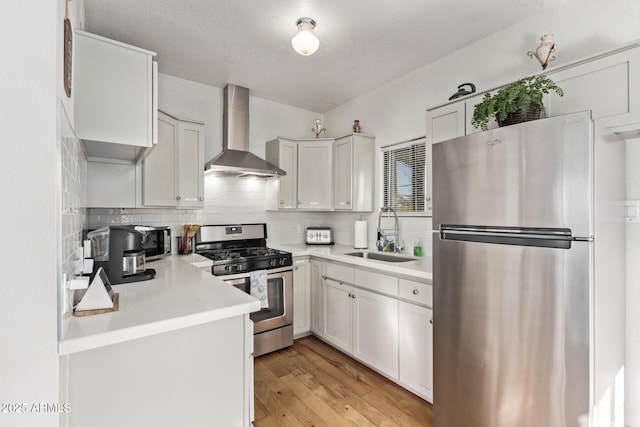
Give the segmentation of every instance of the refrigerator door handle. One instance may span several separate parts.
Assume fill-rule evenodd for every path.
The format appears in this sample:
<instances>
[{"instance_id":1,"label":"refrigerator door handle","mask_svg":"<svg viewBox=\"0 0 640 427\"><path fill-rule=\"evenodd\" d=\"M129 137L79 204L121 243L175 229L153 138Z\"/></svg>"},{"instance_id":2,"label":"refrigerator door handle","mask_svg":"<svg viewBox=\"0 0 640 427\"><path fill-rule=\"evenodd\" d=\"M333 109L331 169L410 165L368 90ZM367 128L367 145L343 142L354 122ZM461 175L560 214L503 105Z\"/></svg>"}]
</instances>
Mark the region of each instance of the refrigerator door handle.
<instances>
[{"instance_id":1,"label":"refrigerator door handle","mask_svg":"<svg viewBox=\"0 0 640 427\"><path fill-rule=\"evenodd\" d=\"M555 229L549 228L527 228L505 227L469 226L460 226L442 225L440 228L440 239L446 240L469 241L483 243L508 244L522 246L534 246L564 249L571 249L571 242L588 242L594 239L591 237L572 237L570 229L560 228Z\"/></svg>"}]
</instances>

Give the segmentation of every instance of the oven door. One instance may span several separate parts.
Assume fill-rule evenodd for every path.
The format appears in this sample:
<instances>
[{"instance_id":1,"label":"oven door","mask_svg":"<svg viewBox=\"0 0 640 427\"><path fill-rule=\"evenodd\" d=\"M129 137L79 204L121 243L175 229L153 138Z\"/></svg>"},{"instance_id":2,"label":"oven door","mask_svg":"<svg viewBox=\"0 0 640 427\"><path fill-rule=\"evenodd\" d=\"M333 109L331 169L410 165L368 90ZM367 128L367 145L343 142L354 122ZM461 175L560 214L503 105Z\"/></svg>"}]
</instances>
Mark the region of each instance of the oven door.
<instances>
[{"instance_id":1,"label":"oven door","mask_svg":"<svg viewBox=\"0 0 640 427\"><path fill-rule=\"evenodd\" d=\"M254 333L256 334L286 326L292 325L293 315L292 270L289 268L283 271L274 272L268 271L267 278L267 283L268 307L263 308L259 311L250 314L250 318L254 323ZM238 288L249 295L250 291L250 280L249 273L240 277L234 275L234 278L222 278L225 282Z\"/></svg>"}]
</instances>

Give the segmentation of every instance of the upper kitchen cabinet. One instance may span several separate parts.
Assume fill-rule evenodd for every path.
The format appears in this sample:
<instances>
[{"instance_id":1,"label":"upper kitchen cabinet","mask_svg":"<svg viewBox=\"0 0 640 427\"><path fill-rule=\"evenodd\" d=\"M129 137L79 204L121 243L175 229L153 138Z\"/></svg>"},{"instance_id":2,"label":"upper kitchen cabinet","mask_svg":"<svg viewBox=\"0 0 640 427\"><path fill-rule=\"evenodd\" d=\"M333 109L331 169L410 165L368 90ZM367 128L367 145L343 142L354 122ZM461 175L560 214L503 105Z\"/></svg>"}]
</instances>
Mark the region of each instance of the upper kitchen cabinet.
<instances>
[{"instance_id":1,"label":"upper kitchen cabinet","mask_svg":"<svg viewBox=\"0 0 640 427\"><path fill-rule=\"evenodd\" d=\"M444 106L428 110L427 113L426 133L427 143L433 143L465 135L465 126L466 122L465 115L465 101L459 101Z\"/></svg>"},{"instance_id":2,"label":"upper kitchen cabinet","mask_svg":"<svg viewBox=\"0 0 640 427\"><path fill-rule=\"evenodd\" d=\"M204 200L204 123L182 119L178 119L159 111L158 118L158 145L145 159L142 166L142 197L144 206L162 206L190 208L203 206Z\"/></svg>"},{"instance_id":3,"label":"upper kitchen cabinet","mask_svg":"<svg viewBox=\"0 0 640 427\"><path fill-rule=\"evenodd\" d=\"M297 209L297 167L298 145L296 141L284 138L278 138L266 143L266 160L282 169L286 172L286 176L280 176L277 180L273 180L272 183L277 184L278 188L277 195L273 196L277 199L277 209Z\"/></svg>"},{"instance_id":4,"label":"upper kitchen cabinet","mask_svg":"<svg viewBox=\"0 0 640 427\"><path fill-rule=\"evenodd\" d=\"M134 162L141 161L157 141L156 135L157 111L157 65L154 61L155 53L89 33L77 30L74 35L73 74L73 91L75 110L75 121L74 126L77 136L84 142L88 157Z\"/></svg>"},{"instance_id":5,"label":"upper kitchen cabinet","mask_svg":"<svg viewBox=\"0 0 640 427\"><path fill-rule=\"evenodd\" d=\"M637 131L640 127L640 47L636 44L550 70L545 73L564 90L564 97L559 97L554 93L545 96L544 100L546 112L549 117L587 110L591 110L593 119L616 132ZM475 105L482 101L483 92L470 97L427 110L426 119L426 134L429 144L481 131L470 125ZM492 129L498 126L495 121L490 121L488 128Z\"/></svg>"},{"instance_id":6,"label":"upper kitchen cabinet","mask_svg":"<svg viewBox=\"0 0 640 427\"><path fill-rule=\"evenodd\" d=\"M333 209L349 211L373 211L374 189L375 153L375 138L359 134L352 134L335 140L333 151Z\"/></svg>"},{"instance_id":7,"label":"upper kitchen cabinet","mask_svg":"<svg viewBox=\"0 0 640 427\"><path fill-rule=\"evenodd\" d=\"M332 188L330 179L332 170L332 157L333 139L317 140L299 141L298 146L298 209L315 210L330 210L332 207Z\"/></svg>"},{"instance_id":8,"label":"upper kitchen cabinet","mask_svg":"<svg viewBox=\"0 0 640 427\"><path fill-rule=\"evenodd\" d=\"M591 110L593 119L598 120L605 126L611 128L628 125L632 125L637 129L640 125L640 47L635 47L583 61L548 74L565 92L565 97L547 96L546 104L549 117L587 110Z\"/></svg>"},{"instance_id":9,"label":"upper kitchen cabinet","mask_svg":"<svg viewBox=\"0 0 640 427\"><path fill-rule=\"evenodd\" d=\"M277 188L274 195L269 197L275 199L275 209L326 210L332 210L332 188L331 184L332 168L332 150L334 140L326 138L302 140L279 138L266 142L265 156L267 161L274 164L286 172L286 176L280 177L272 182Z\"/></svg>"}]
</instances>

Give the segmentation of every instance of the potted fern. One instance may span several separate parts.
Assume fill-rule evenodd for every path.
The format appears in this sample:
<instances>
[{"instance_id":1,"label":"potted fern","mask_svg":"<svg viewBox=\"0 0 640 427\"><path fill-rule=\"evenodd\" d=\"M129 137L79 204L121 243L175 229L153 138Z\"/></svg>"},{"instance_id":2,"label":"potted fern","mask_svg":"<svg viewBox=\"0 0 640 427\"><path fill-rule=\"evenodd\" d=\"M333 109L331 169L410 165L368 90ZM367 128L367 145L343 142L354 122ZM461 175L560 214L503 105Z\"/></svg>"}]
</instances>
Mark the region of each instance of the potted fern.
<instances>
[{"instance_id":1,"label":"potted fern","mask_svg":"<svg viewBox=\"0 0 640 427\"><path fill-rule=\"evenodd\" d=\"M565 92L545 75L539 75L521 79L502 88L493 95L486 93L480 103L475 105L471 124L475 127L487 131L489 122L493 117L502 126L543 118L546 114L543 103L543 96L553 91L562 97Z\"/></svg>"}]
</instances>

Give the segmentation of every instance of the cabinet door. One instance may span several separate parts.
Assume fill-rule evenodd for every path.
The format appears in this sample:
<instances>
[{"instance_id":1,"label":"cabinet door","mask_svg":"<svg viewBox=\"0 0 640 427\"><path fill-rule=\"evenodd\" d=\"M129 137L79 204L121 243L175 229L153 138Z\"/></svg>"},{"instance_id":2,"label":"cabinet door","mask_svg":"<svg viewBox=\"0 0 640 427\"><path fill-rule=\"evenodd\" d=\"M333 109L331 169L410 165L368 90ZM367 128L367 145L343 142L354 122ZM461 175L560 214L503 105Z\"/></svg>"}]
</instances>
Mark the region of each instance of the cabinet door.
<instances>
[{"instance_id":1,"label":"cabinet door","mask_svg":"<svg viewBox=\"0 0 640 427\"><path fill-rule=\"evenodd\" d=\"M399 346L399 373L400 383L429 401L433 403L433 339L432 310L427 308L412 304L399 302L399 329L400 333Z\"/></svg>"},{"instance_id":2,"label":"cabinet door","mask_svg":"<svg viewBox=\"0 0 640 427\"><path fill-rule=\"evenodd\" d=\"M294 258L293 275L293 330L294 336L306 334L310 331L310 306L311 296L310 298L309 261L306 257L298 259Z\"/></svg>"},{"instance_id":3,"label":"cabinet door","mask_svg":"<svg viewBox=\"0 0 640 427\"><path fill-rule=\"evenodd\" d=\"M353 298L354 323L354 338L353 349L355 357L394 379L398 380L398 301L395 299L359 289L352 290Z\"/></svg>"},{"instance_id":4,"label":"cabinet door","mask_svg":"<svg viewBox=\"0 0 640 427\"><path fill-rule=\"evenodd\" d=\"M353 148L354 143L353 138L350 136L336 140L333 148L334 152L333 175L333 209L340 210L353 210L353 205L352 203L353 197L352 191L353 187Z\"/></svg>"},{"instance_id":5,"label":"cabinet door","mask_svg":"<svg viewBox=\"0 0 640 427\"><path fill-rule=\"evenodd\" d=\"M350 286L325 278L323 281L324 317L324 330L323 337L328 341L334 345L349 353L352 353L352 313L351 309L353 296L353 290Z\"/></svg>"},{"instance_id":6,"label":"cabinet door","mask_svg":"<svg viewBox=\"0 0 640 427\"><path fill-rule=\"evenodd\" d=\"M465 111L465 102L461 101L428 111L427 114L426 133L427 143L434 143L465 135L466 118Z\"/></svg>"},{"instance_id":7,"label":"cabinet door","mask_svg":"<svg viewBox=\"0 0 640 427\"><path fill-rule=\"evenodd\" d=\"M298 143L291 141L281 140L279 143L279 159L278 166L288 174L278 178L279 184L279 193L280 199L277 205L279 209L297 209L297 191L298 169Z\"/></svg>"},{"instance_id":8,"label":"cabinet door","mask_svg":"<svg viewBox=\"0 0 640 427\"><path fill-rule=\"evenodd\" d=\"M176 160L178 133L178 121L163 113L159 113L158 118L158 143L143 162L142 172L143 186L143 204L147 206L177 206L177 193Z\"/></svg>"},{"instance_id":9,"label":"cabinet door","mask_svg":"<svg viewBox=\"0 0 640 427\"><path fill-rule=\"evenodd\" d=\"M320 336L324 336L324 314L323 293L322 262L313 259L310 263L311 306L311 331Z\"/></svg>"},{"instance_id":10,"label":"cabinet door","mask_svg":"<svg viewBox=\"0 0 640 427\"><path fill-rule=\"evenodd\" d=\"M547 116L553 116L587 110L592 110L592 119L601 120L604 125L610 127L618 126L640 122L640 48L635 48L571 67L549 75L565 91L565 97L560 97L554 93L545 96L547 103Z\"/></svg>"},{"instance_id":11,"label":"cabinet door","mask_svg":"<svg viewBox=\"0 0 640 427\"><path fill-rule=\"evenodd\" d=\"M177 177L178 181L177 186L177 198L179 207L201 207L204 203L204 126L199 123L184 121L178 121L178 141L176 157Z\"/></svg>"},{"instance_id":12,"label":"cabinet door","mask_svg":"<svg viewBox=\"0 0 640 427\"><path fill-rule=\"evenodd\" d=\"M332 206L332 186L330 182L332 175L332 150L333 140L302 142L298 143L298 208L312 210L329 210Z\"/></svg>"},{"instance_id":13,"label":"cabinet door","mask_svg":"<svg viewBox=\"0 0 640 427\"><path fill-rule=\"evenodd\" d=\"M74 129L79 139L145 147L151 146L153 139L152 118L153 98L153 53L98 36L80 31L74 33L73 75L74 79L73 86L75 109L75 118Z\"/></svg>"}]
</instances>

